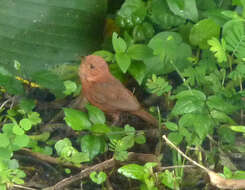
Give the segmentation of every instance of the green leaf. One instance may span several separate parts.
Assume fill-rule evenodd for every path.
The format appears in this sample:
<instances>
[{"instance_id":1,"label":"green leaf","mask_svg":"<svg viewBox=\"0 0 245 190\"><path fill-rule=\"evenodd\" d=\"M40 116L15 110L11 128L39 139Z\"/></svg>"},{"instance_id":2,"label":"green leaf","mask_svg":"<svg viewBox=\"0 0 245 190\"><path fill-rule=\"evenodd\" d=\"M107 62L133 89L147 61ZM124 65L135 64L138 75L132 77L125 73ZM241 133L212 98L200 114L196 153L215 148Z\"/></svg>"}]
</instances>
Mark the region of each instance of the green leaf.
<instances>
[{"instance_id":1,"label":"green leaf","mask_svg":"<svg viewBox=\"0 0 245 190\"><path fill-rule=\"evenodd\" d=\"M146 4L144 1L140 0L125 0L120 9L117 13L117 19L116 17L117 22L121 27L126 28L131 28L136 25L142 23L142 22L146 16L147 13Z\"/></svg>"},{"instance_id":2,"label":"green leaf","mask_svg":"<svg viewBox=\"0 0 245 190\"><path fill-rule=\"evenodd\" d=\"M221 96L215 95L211 96L209 96L207 102L207 104L211 110L215 109L222 112L229 114L230 114L239 109L240 108L236 105L235 105L231 102L225 99Z\"/></svg>"},{"instance_id":3,"label":"green leaf","mask_svg":"<svg viewBox=\"0 0 245 190\"><path fill-rule=\"evenodd\" d=\"M178 100L183 98L187 98L191 96L191 97L195 97L197 99L201 101L205 101L206 100L206 96L203 92L198 90L193 89L191 90L184 90L182 91L176 95L175 94L175 98L179 99Z\"/></svg>"},{"instance_id":4,"label":"green leaf","mask_svg":"<svg viewBox=\"0 0 245 190\"><path fill-rule=\"evenodd\" d=\"M115 159L119 161L126 161L128 158L128 152L126 151L115 151L114 154Z\"/></svg>"},{"instance_id":5,"label":"green leaf","mask_svg":"<svg viewBox=\"0 0 245 190\"><path fill-rule=\"evenodd\" d=\"M232 178L235 179L245 179L245 171L243 171L237 170L239 171L235 171L233 174Z\"/></svg>"},{"instance_id":6,"label":"green leaf","mask_svg":"<svg viewBox=\"0 0 245 190\"><path fill-rule=\"evenodd\" d=\"M22 98L19 104L20 108L24 110L25 112L26 113L31 112L34 107L35 107L35 103L34 100L25 98Z\"/></svg>"},{"instance_id":7,"label":"green leaf","mask_svg":"<svg viewBox=\"0 0 245 190\"><path fill-rule=\"evenodd\" d=\"M1 1L0 34L1 35L0 44L1 51L0 56L1 63L7 68L16 73L14 66L14 59L21 63L21 69L24 75L28 75L27 78L34 73L41 70L46 70L58 65L66 63L72 60L78 60L80 55L85 55L96 49L99 45L101 41L103 33L104 17L106 12L107 2L106 0L93 0L89 1L85 0L73 0L72 2L64 0L52 1L42 1L30 0L22 2L14 0L14 2L6 1Z\"/></svg>"},{"instance_id":8,"label":"green leaf","mask_svg":"<svg viewBox=\"0 0 245 190\"><path fill-rule=\"evenodd\" d=\"M3 184L0 184L0 190L7 190L7 185Z\"/></svg>"},{"instance_id":9,"label":"green leaf","mask_svg":"<svg viewBox=\"0 0 245 190\"><path fill-rule=\"evenodd\" d=\"M187 44L183 42L181 37L180 34L173 32L161 32L157 34L149 41L148 46L153 49L154 56L145 60L144 61L145 64L147 68L148 73L161 74L165 74L173 71L176 70L176 66L179 70L182 70L187 67L191 64L188 60L188 58L192 56L191 47ZM178 53L176 53L177 48L178 49Z\"/></svg>"},{"instance_id":10,"label":"green leaf","mask_svg":"<svg viewBox=\"0 0 245 190\"><path fill-rule=\"evenodd\" d=\"M64 81L64 85L65 89L63 92L65 95L69 95L73 93L74 92L76 92L77 88L77 86L75 82L69 80L65 80L67 81Z\"/></svg>"},{"instance_id":11,"label":"green leaf","mask_svg":"<svg viewBox=\"0 0 245 190\"><path fill-rule=\"evenodd\" d=\"M126 150L132 147L133 147L134 143L134 136L133 135L129 135L124 137L120 140L119 147L117 147L121 149L119 150Z\"/></svg>"},{"instance_id":12,"label":"green leaf","mask_svg":"<svg viewBox=\"0 0 245 190\"><path fill-rule=\"evenodd\" d=\"M135 143L140 144L145 144L146 143L146 139L144 135L136 135L134 141L135 139Z\"/></svg>"},{"instance_id":13,"label":"green leaf","mask_svg":"<svg viewBox=\"0 0 245 190\"><path fill-rule=\"evenodd\" d=\"M191 132L193 144L196 144L195 139L195 135L198 139L199 137L198 144L202 143L202 140L204 140L208 134L212 132L213 128L213 122L209 116L208 114L198 113L192 113L190 114L186 114L181 117L179 121L179 129L181 128L185 128L189 131ZM181 135L186 136L184 133L181 133ZM190 138L190 137L189 134L187 134L189 137L186 138ZM190 140L192 139L188 139Z\"/></svg>"},{"instance_id":14,"label":"green leaf","mask_svg":"<svg viewBox=\"0 0 245 190\"><path fill-rule=\"evenodd\" d=\"M63 138L65 139L62 139L56 142L55 147L56 150L59 155L61 154L63 149L66 147L72 146L72 145L71 141L67 138Z\"/></svg>"},{"instance_id":15,"label":"green leaf","mask_svg":"<svg viewBox=\"0 0 245 190\"><path fill-rule=\"evenodd\" d=\"M138 25L135 26L133 30L133 35L132 33L134 41L135 42L139 42L146 41L152 37L155 33L155 31L152 24L148 22L143 22L142 24ZM147 51L148 55L146 56L149 56L149 51L148 53Z\"/></svg>"},{"instance_id":16,"label":"green leaf","mask_svg":"<svg viewBox=\"0 0 245 190\"><path fill-rule=\"evenodd\" d=\"M241 132L245 134L245 126L230 126L230 129L236 132Z\"/></svg>"},{"instance_id":17,"label":"green leaf","mask_svg":"<svg viewBox=\"0 0 245 190\"><path fill-rule=\"evenodd\" d=\"M87 104L86 107L88 111L89 119L93 124L104 124L106 120L104 113L98 108L89 104Z\"/></svg>"},{"instance_id":18,"label":"green leaf","mask_svg":"<svg viewBox=\"0 0 245 190\"><path fill-rule=\"evenodd\" d=\"M23 135L24 133L24 131L20 126L16 124L16 125L13 126L13 133L17 135Z\"/></svg>"},{"instance_id":19,"label":"green leaf","mask_svg":"<svg viewBox=\"0 0 245 190\"><path fill-rule=\"evenodd\" d=\"M9 93L13 95L19 95L24 93L24 91L23 86L19 80L17 80L11 76L4 75L0 74L0 86L4 87L7 91ZM1 58L1 54L0 56Z\"/></svg>"},{"instance_id":20,"label":"green leaf","mask_svg":"<svg viewBox=\"0 0 245 190\"><path fill-rule=\"evenodd\" d=\"M63 91L65 90L63 81L59 78L59 76L49 71L46 71L45 70L37 72L32 75L33 80L42 87L49 89L52 93L54 93L57 98L61 98L64 97Z\"/></svg>"},{"instance_id":21,"label":"green leaf","mask_svg":"<svg viewBox=\"0 0 245 190\"><path fill-rule=\"evenodd\" d=\"M86 135L81 138L81 146L82 152L90 154L89 155L90 160L91 160L100 153L104 152L105 148L105 143L104 138L97 136L90 135Z\"/></svg>"},{"instance_id":22,"label":"green leaf","mask_svg":"<svg viewBox=\"0 0 245 190\"><path fill-rule=\"evenodd\" d=\"M118 34L114 32L112 36L112 42L113 48L116 53L124 53L126 51L127 47L127 45L123 38L119 37L118 38Z\"/></svg>"},{"instance_id":23,"label":"green leaf","mask_svg":"<svg viewBox=\"0 0 245 190\"><path fill-rule=\"evenodd\" d=\"M243 40L245 37L245 33L244 29L245 25L244 26L245 22L239 19L235 19L237 20L231 20L224 24L223 29L223 37L226 43L226 50L230 51L233 54L238 58L245 58L245 41Z\"/></svg>"},{"instance_id":24,"label":"green leaf","mask_svg":"<svg viewBox=\"0 0 245 190\"><path fill-rule=\"evenodd\" d=\"M63 108L64 110L65 115L64 119L69 126L74 130L79 130L77 131L84 130L90 130L91 126L91 124L88 119L88 117L85 113L78 110L73 109L69 108Z\"/></svg>"},{"instance_id":25,"label":"green leaf","mask_svg":"<svg viewBox=\"0 0 245 190\"><path fill-rule=\"evenodd\" d=\"M160 175L161 180L162 184L163 184L168 187L168 188L173 189L176 187L175 184L176 186L175 182L175 178L176 178L173 172L170 172L167 170L162 173Z\"/></svg>"},{"instance_id":26,"label":"green leaf","mask_svg":"<svg viewBox=\"0 0 245 190\"><path fill-rule=\"evenodd\" d=\"M135 128L127 124L124 126L124 130L127 135L135 135L136 130L135 129Z\"/></svg>"},{"instance_id":27,"label":"green leaf","mask_svg":"<svg viewBox=\"0 0 245 190\"><path fill-rule=\"evenodd\" d=\"M28 119L31 121L32 125L36 125L40 123L41 123L42 119L41 121L40 114L37 112L32 112L28 113Z\"/></svg>"},{"instance_id":28,"label":"green leaf","mask_svg":"<svg viewBox=\"0 0 245 190\"><path fill-rule=\"evenodd\" d=\"M116 53L115 57L116 59L116 61L118 65L123 73L126 73L130 66L131 62L131 60L128 54L122 53Z\"/></svg>"},{"instance_id":29,"label":"green leaf","mask_svg":"<svg viewBox=\"0 0 245 190\"><path fill-rule=\"evenodd\" d=\"M195 24L192 28L190 34L190 42L194 45L200 46L198 47L202 49L207 49L208 47L207 41L211 39L213 37L219 38L220 30L220 28L213 20L209 19L204 19Z\"/></svg>"},{"instance_id":30,"label":"green leaf","mask_svg":"<svg viewBox=\"0 0 245 190\"><path fill-rule=\"evenodd\" d=\"M82 162L88 162L90 161L88 153L80 152L75 152L72 154L72 158L71 156L70 161L76 164L80 164Z\"/></svg>"},{"instance_id":31,"label":"green leaf","mask_svg":"<svg viewBox=\"0 0 245 190\"><path fill-rule=\"evenodd\" d=\"M145 45L141 44L133 44L133 45L129 47L127 53L128 51L129 56L133 59L138 60L143 60L152 56L153 56L153 52L152 49Z\"/></svg>"},{"instance_id":32,"label":"green leaf","mask_svg":"<svg viewBox=\"0 0 245 190\"><path fill-rule=\"evenodd\" d=\"M129 165L124 165L124 166L118 169L118 172L123 175L129 178L138 180L142 181L144 180L144 176L145 172L144 171L144 167L137 164L127 164Z\"/></svg>"},{"instance_id":33,"label":"green leaf","mask_svg":"<svg viewBox=\"0 0 245 190\"><path fill-rule=\"evenodd\" d=\"M223 112L222 111L212 110L210 113L213 119L222 123L229 124L233 124L234 126L235 122L233 119Z\"/></svg>"},{"instance_id":34,"label":"green leaf","mask_svg":"<svg viewBox=\"0 0 245 190\"><path fill-rule=\"evenodd\" d=\"M152 169L152 168L156 167L158 164L159 163L153 162L147 162L144 166L147 170L148 168L149 173Z\"/></svg>"},{"instance_id":35,"label":"green leaf","mask_svg":"<svg viewBox=\"0 0 245 190\"><path fill-rule=\"evenodd\" d=\"M208 40L208 44L212 47L210 47L210 51L212 51L217 59L218 63L226 62L227 60L226 54L225 51L225 42L222 38L222 45L217 38L213 37L212 39Z\"/></svg>"},{"instance_id":36,"label":"green leaf","mask_svg":"<svg viewBox=\"0 0 245 190\"><path fill-rule=\"evenodd\" d=\"M96 51L92 54L102 57L104 59L105 59L106 62L110 62L113 61L114 57L113 53L112 53L108 51L102 50L98 50L100 51Z\"/></svg>"},{"instance_id":37,"label":"green leaf","mask_svg":"<svg viewBox=\"0 0 245 190\"><path fill-rule=\"evenodd\" d=\"M174 14L186 19L189 19L195 22L198 20L198 11L196 5L196 1L194 0L183 0L183 3L182 1L174 0L167 0L167 2L169 6L170 9Z\"/></svg>"},{"instance_id":38,"label":"green leaf","mask_svg":"<svg viewBox=\"0 0 245 190\"><path fill-rule=\"evenodd\" d=\"M178 145L182 142L183 138L183 137L180 133L176 132L170 132L168 135L168 139L176 145Z\"/></svg>"},{"instance_id":39,"label":"green leaf","mask_svg":"<svg viewBox=\"0 0 245 190\"><path fill-rule=\"evenodd\" d=\"M152 0L150 4L151 13L150 16L151 21L156 24L162 29L169 29L174 27L179 26L182 24L184 24L185 20L179 16L175 15L170 11L166 1L156 0Z\"/></svg>"},{"instance_id":40,"label":"green leaf","mask_svg":"<svg viewBox=\"0 0 245 190\"><path fill-rule=\"evenodd\" d=\"M157 94L155 95L160 96L164 94L165 93L169 92L172 88L172 86L168 84L168 83L164 78L160 77L157 77L154 73L152 76L152 79L148 79L146 83L146 85L149 90L152 94Z\"/></svg>"},{"instance_id":41,"label":"green leaf","mask_svg":"<svg viewBox=\"0 0 245 190\"><path fill-rule=\"evenodd\" d=\"M91 127L91 132L101 134L106 134L110 132L111 132L111 130L107 125L103 124L96 124Z\"/></svg>"},{"instance_id":42,"label":"green leaf","mask_svg":"<svg viewBox=\"0 0 245 190\"><path fill-rule=\"evenodd\" d=\"M32 126L32 124L30 120L26 118L22 119L21 118L19 125L26 131L30 130Z\"/></svg>"},{"instance_id":43,"label":"green leaf","mask_svg":"<svg viewBox=\"0 0 245 190\"><path fill-rule=\"evenodd\" d=\"M164 123L169 130L173 131L177 131L178 129L178 125L176 123L170 122L166 122Z\"/></svg>"},{"instance_id":44,"label":"green leaf","mask_svg":"<svg viewBox=\"0 0 245 190\"><path fill-rule=\"evenodd\" d=\"M3 160L9 160L13 155L13 151L6 148L0 148L0 159Z\"/></svg>"},{"instance_id":45,"label":"green leaf","mask_svg":"<svg viewBox=\"0 0 245 190\"><path fill-rule=\"evenodd\" d=\"M3 147L4 148L8 146L10 142L9 141L9 137L5 134L1 134L0 132L0 140L1 144L0 142L0 147Z\"/></svg>"},{"instance_id":46,"label":"green leaf","mask_svg":"<svg viewBox=\"0 0 245 190\"><path fill-rule=\"evenodd\" d=\"M24 134L22 135L18 135L15 137L13 142L15 146L17 146L19 149L25 147L29 144L30 140L29 136L28 136Z\"/></svg>"},{"instance_id":47,"label":"green leaf","mask_svg":"<svg viewBox=\"0 0 245 190\"><path fill-rule=\"evenodd\" d=\"M234 145L235 141L235 135L236 133L229 128L227 127L221 127L219 128L218 129L218 133L219 137L223 143L227 143L231 145Z\"/></svg>"},{"instance_id":48,"label":"green leaf","mask_svg":"<svg viewBox=\"0 0 245 190\"><path fill-rule=\"evenodd\" d=\"M18 169L19 167L19 163L16 159L12 159L8 161L8 167L11 169Z\"/></svg>"},{"instance_id":49,"label":"green leaf","mask_svg":"<svg viewBox=\"0 0 245 190\"><path fill-rule=\"evenodd\" d=\"M188 96L190 97L185 97L178 100L175 105L173 109L172 108L172 113L175 115L179 115L188 113L197 112L201 112L205 105L205 103L204 101L197 98L193 96Z\"/></svg>"},{"instance_id":50,"label":"green leaf","mask_svg":"<svg viewBox=\"0 0 245 190\"><path fill-rule=\"evenodd\" d=\"M66 174L71 174L71 170L69 168L65 168L65 170L64 170Z\"/></svg>"},{"instance_id":51,"label":"green leaf","mask_svg":"<svg viewBox=\"0 0 245 190\"><path fill-rule=\"evenodd\" d=\"M134 78L138 83L140 85L141 85L145 76L146 72L146 67L144 63L142 62L135 62L131 64L129 70L128 70L129 72Z\"/></svg>"},{"instance_id":52,"label":"green leaf","mask_svg":"<svg viewBox=\"0 0 245 190\"><path fill-rule=\"evenodd\" d=\"M232 171L228 168L225 166L224 165L223 172L226 178L232 178Z\"/></svg>"},{"instance_id":53,"label":"green leaf","mask_svg":"<svg viewBox=\"0 0 245 190\"><path fill-rule=\"evenodd\" d=\"M101 171L98 173L94 171L95 172L91 172L90 174L90 178L93 182L97 184L101 184L105 182L107 178L107 177L106 173L105 173Z\"/></svg>"}]
</instances>

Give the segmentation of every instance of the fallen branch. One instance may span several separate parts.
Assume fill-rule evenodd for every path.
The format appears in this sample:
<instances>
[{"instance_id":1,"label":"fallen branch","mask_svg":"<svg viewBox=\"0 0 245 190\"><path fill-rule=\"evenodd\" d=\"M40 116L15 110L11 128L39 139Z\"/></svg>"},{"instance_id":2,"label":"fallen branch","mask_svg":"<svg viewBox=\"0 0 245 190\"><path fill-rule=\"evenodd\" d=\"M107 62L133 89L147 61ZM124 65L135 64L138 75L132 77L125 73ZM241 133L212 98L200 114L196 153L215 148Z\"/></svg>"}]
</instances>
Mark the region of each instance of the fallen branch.
<instances>
[{"instance_id":1,"label":"fallen branch","mask_svg":"<svg viewBox=\"0 0 245 190\"><path fill-rule=\"evenodd\" d=\"M114 168L117 165L118 161L113 158L110 159L103 162L87 168L83 170L79 173L75 175L64 179L57 183L53 186L45 188L44 190L59 190L71 184L88 176L89 176L90 173L94 171L99 171L106 170L110 168ZM152 154L135 153L131 152L128 156L128 160L130 161L135 160L133 161L150 162L159 162L157 158L157 157Z\"/></svg>"}]
</instances>

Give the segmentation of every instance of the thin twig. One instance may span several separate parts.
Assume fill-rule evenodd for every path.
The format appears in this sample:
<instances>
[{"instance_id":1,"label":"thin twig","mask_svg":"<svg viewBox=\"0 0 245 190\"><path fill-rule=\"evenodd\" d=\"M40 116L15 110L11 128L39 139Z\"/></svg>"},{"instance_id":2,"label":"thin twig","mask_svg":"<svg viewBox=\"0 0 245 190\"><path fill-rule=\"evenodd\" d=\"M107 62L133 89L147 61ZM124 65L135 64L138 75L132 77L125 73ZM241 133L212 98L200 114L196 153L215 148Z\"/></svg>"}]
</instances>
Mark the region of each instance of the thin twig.
<instances>
[{"instance_id":1,"label":"thin twig","mask_svg":"<svg viewBox=\"0 0 245 190\"><path fill-rule=\"evenodd\" d=\"M167 135L163 135L163 138L167 143L168 144L171 146L180 154L185 158L195 165L199 167L205 171L207 172L211 171L209 169L201 165L195 161L190 158L186 155L176 146L165 136Z\"/></svg>"},{"instance_id":2,"label":"thin twig","mask_svg":"<svg viewBox=\"0 0 245 190\"><path fill-rule=\"evenodd\" d=\"M36 188L32 188L23 186L21 185L13 184L12 186L16 188L30 190L38 190Z\"/></svg>"},{"instance_id":3,"label":"thin twig","mask_svg":"<svg viewBox=\"0 0 245 190\"><path fill-rule=\"evenodd\" d=\"M184 168L193 168L197 166L189 165L176 165L174 166L169 166L163 167L159 167L158 166L157 171L160 171L158 172L169 169Z\"/></svg>"}]
</instances>

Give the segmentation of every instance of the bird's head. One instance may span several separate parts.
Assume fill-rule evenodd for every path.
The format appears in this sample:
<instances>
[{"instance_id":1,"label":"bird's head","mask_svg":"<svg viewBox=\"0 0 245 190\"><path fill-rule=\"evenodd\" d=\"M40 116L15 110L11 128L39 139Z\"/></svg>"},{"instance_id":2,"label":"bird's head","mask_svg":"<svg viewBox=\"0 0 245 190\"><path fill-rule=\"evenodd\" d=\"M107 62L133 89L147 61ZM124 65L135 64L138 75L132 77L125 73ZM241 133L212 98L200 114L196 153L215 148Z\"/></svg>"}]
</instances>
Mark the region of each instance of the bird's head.
<instances>
[{"instance_id":1,"label":"bird's head","mask_svg":"<svg viewBox=\"0 0 245 190\"><path fill-rule=\"evenodd\" d=\"M79 70L79 75L81 79L85 79L89 81L96 81L96 80L109 72L109 70L108 66L106 62L102 57L94 55L88 55L90 56L86 56L83 60L82 58L81 64Z\"/></svg>"}]
</instances>

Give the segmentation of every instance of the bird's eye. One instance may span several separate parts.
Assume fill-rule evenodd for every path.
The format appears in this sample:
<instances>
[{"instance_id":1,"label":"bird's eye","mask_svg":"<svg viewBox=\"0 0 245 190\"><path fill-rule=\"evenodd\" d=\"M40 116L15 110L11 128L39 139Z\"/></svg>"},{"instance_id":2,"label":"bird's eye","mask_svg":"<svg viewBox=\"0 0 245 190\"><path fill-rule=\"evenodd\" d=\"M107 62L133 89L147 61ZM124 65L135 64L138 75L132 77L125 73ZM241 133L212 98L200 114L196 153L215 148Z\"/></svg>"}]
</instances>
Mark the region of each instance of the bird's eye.
<instances>
[{"instance_id":1,"label":"bird's eye","mask_svg":"<svg viewBox=\"0 0 245 190\"><path fill-rule=\"evenodd\" d=\"M90 68L90 69L94 69L94 67L91 63Z\"/></svg>"}]
</instances>

